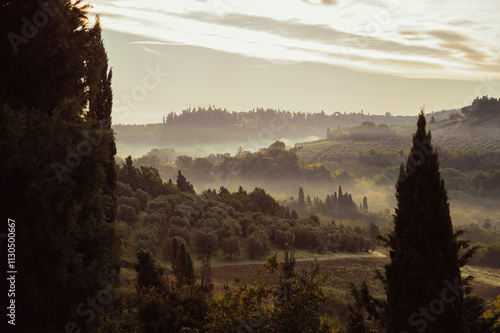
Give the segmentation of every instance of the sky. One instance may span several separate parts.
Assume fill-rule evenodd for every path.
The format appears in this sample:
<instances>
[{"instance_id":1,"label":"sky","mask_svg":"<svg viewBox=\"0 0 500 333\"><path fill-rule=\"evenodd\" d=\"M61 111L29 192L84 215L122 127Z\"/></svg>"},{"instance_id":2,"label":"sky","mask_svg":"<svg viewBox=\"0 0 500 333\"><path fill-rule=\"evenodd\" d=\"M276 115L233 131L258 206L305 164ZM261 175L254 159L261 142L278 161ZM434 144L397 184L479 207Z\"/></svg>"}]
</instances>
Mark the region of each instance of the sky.
<instances>
[{"instance_id":1,"label":"sky","mask_svg":"<svg viewBox=\"0 0 500 333\"><path fill-rule=\"evenodd\" d=\"M424 104L428 112L462 107L469 104L477 96L500 97L500 22L498 18L500 0L442 0L438 2L427 0L168 0L91 0L91 12L100 14L104 42L113 71L114 109L113 122L128 124L158 123L162 121L162 116L188 108L215 106L234 111L247 111L258 107L307 112L361 112L375 114L416 115Z\"/></svg>"}]
</instances>

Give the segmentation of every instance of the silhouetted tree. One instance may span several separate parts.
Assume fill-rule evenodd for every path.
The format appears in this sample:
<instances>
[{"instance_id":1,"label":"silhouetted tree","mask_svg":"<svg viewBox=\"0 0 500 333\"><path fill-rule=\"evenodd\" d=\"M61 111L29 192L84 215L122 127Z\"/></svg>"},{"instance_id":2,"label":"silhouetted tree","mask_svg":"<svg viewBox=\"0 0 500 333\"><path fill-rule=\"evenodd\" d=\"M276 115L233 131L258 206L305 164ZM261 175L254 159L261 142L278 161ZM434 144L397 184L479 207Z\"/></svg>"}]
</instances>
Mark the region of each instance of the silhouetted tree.
<instances>
[{"instance_id":1,"label":"silhouetted tree","mask_svg":"<svg viewBox=\"0 0 500 333\"><path fill-rule=\"evenodd\" d=\"M66 323L75 321L74 330L91 330L92 323L84 322L88 317L77 316L75 310L82 301L108 287L119 269L119 240L115 228L116 200L114 193L116 182L114 137L111 127L111 73L102 40L99 19L92 27L87 18L89 6L80 1L3 1L0 7L0 62L3 66L0 78L0 156L8 157L0 165L0 201L11 219L16 220L16 268L20 273L16 282L16 302L19 318L16 322L16 328L23 332L63 331Z\"/></svg>"},{"instance_id":2,"label":"silhouetted tree","mask_svg":"<svg viewBox=\"0 0 500 333\"><path fill-rule=\"evenodd\" d=\"M147 288L154 287L158 290L163 290L164 286L162 281L162 277L165 272L164 268L156 264L151 252L143 249L142 249L137 252L138 263L135 264L134 267L137 272L137 287L142 293L142 288Z\"/></svg>"},{"instance_id":3,"label":"silhouetted tree","mask_svg":"<svg viewBox=\"0 0 500 333\"><path fill-rule=\"evenodd\" d=\"M183 242L180 246L179 252L177 253L178 267L176 278L177 280L177 286L180 287L184 285L193 285L195 281L194 269L192 260L190 255L187 251Z\"/></svg>"},{"instance_id":4,"label":"silhouetted tree","mask_svg":"<svg viewBox=\"0 0 500 333\"><path fill-rule=\"evenodd\" d=\"M425 116L422 109L418 119L416 132L413 137L413 144L406 165L401 165L399 177L396 186L397 209L394 218L394 231L389 237L390 254L391 262L385 268L387 282L386 286L387 298L387 333L406 331L411 332L427 330L425 332L469 332L468 324L465 318L463 281L460 274L458 252L459 246L453 232L447 193L439 171L438 155L431 145L431 133L427 132Z\"/></svg>"}]
</instances>

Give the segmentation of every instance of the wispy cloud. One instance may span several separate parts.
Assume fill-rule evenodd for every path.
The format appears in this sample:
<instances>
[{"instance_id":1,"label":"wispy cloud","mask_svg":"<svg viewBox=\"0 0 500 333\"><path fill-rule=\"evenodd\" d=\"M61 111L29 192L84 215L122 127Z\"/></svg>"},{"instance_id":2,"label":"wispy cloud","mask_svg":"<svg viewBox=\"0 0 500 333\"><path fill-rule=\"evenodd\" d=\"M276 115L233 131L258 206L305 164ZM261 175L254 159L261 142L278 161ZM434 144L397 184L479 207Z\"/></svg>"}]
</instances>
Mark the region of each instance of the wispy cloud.
<instances>
[{"instance_id":1,"label":"wispy cloud","mask_svg":"<svg viewBox=\"0 0 500 333\"><path fill-rule=\"evenodd\" d=\"M353 0L186 0L182 1L124 0L95 0L95 11L102 14L104 28L142 36L157 42L191 45L270 60L276 63L313 62L346 67L358 70L410 77L474 80L492 74L499 79L500 74L496 66L500 61L497 43L500 24L491 7L485 13L473 9L491 6L489 0L444 2L440 3L424 0L414 4L404 0L390 2L379 0L364 2Z\"/></svg>"}]
</instances>

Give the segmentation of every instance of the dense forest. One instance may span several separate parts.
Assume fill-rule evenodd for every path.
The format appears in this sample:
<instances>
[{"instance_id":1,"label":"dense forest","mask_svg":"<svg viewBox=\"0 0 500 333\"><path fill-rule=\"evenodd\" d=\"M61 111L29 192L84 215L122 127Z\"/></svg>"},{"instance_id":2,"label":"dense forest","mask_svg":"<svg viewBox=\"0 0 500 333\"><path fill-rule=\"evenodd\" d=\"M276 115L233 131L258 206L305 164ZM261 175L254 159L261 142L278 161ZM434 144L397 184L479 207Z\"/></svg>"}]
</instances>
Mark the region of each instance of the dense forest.
<instances>
[{"instance_id":1,"label":"dense forest","mask_svg":"<svg viewBox=\"0 0 500 333\"><path fill-rule=\"evenodd\" d=\"M423 108L417 117L376 116L359 113L303 113L259 108L242 114L212 107L167 114L162 123L149 126L111 126L113 105L112 79L99 18L90 24L89 6L81 1L2 1L0 27L2 33L0 63L7 64L0 79L0 173L2 213L7 224L1 252L8 255L6 318L9 331L20 332L326 332L349 333L382 332L500 332L500 303L498 274L500 267L500 219L498 205L500 183L498 134L500 100L483 96L462 109L426 115ZM238 149L197 157L176 153L177 146L167 146L191 136L190 145L214 136L213 142L238 140ZM116 130L119 140L159 144L141 158L117 157ZM287 146L281 136L317 136L313 142ZM39 17L40 6L50 18L41 26L28 25L25 17ZM239 141L242 135L258 135L251 148ZM11 30L21 21L27 24L20 35Z\"/></svg>"}]
</instances>

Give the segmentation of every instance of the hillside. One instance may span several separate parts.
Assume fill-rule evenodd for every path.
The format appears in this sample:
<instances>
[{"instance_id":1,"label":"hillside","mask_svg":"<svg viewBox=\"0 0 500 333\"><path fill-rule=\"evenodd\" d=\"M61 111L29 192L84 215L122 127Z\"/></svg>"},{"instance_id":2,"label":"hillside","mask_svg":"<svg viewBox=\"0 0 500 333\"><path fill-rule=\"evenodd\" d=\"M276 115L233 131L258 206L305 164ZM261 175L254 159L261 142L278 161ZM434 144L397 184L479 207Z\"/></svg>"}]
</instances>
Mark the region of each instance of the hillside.
<instances>
[{"instance_id":1,"label":"hillside","mask_svg":"<svg viewBox=\"0 0 500 333\"><path fill-rule=\"evenodd\" d=\"M375 126L364 122L364 125L348 128L337 129L331 132L328 139L310 143L300 143L301 148L297 153L299 158L309 163L337 162L357 160L360 152L364 152L373 149L383 153L398 154L403 150L403 155L407 154L413 134L411 126L396 126L384 127L378 126L379 131L369 131ZM472 126L472 121L450 120L443 120L438 122L429 124L429 129L432 134L433 141L437 149L442 151L443 158L442 163L446 165L446 154L454 154L458 151L463 152L468 151L477 153L477 160L474 169L486 171L494 169L500 165L500 127L483 125L479 126Z\"/></svg>"}]
</instances>

